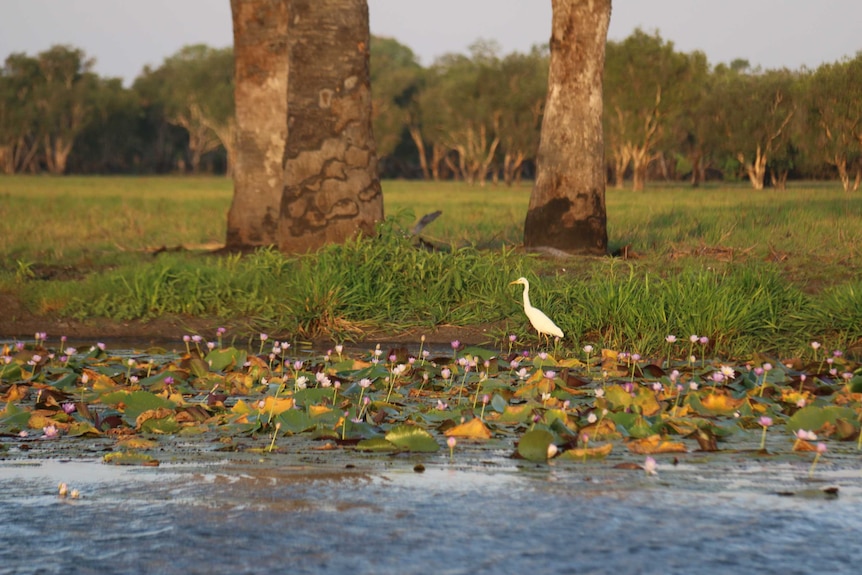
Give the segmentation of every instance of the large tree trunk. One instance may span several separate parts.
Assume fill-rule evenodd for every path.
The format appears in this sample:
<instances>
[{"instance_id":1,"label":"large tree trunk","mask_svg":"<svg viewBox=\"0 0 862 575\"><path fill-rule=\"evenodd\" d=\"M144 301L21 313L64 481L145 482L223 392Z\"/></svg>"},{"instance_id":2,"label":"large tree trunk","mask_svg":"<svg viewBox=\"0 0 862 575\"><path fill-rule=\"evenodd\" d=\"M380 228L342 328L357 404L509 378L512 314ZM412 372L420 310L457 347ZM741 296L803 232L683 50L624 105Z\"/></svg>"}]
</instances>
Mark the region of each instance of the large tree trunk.
<instances>
[{"instance_id":1,"label":"large tree trunk","mask_svg":"<svg viewBox=\"0 0 862 575\"><path fill-rule=\"evenodd\" d=\"M611 9L611 0L553 0L552 34L550 40L549 86L537 159L538 170L525 223L524 242L527 247L549 246L573 253L606 254L607 244L602 118L602 86L606 39Z\"/></svg>"},{"instance_id":2,"label":"large tree trunk","mask_svg":"<svg viewBox=\"0 0 862 575\"><path fill-rule=\"evenodd\" d=\"M234 194L228 217L226 245L230 249L235 249L278 244L279 209L284 182L283 164L284 148L287 136L288 26L289 0L231 0L234 33L236 125L233 150L228 150L234 182Z\"/></svg>"},{"instance_id":3,"label":"large tree trunk","mask_svg":"<svg viewBox=\"0 0 862 575\"><path fill-rule=\"evenodd\" d=\"M316 249L330 242L342 242L358 233L370 235L375 232L375 224L383 218L383 201L377 169L376 151L372 133L372 115L369 79L369 29L367 0L292 0L290 8L290 80L288 88L288 137L285 149L285 184L282 197L278 247L285 252L302 253Z\"/></svg>"}]
</instances>

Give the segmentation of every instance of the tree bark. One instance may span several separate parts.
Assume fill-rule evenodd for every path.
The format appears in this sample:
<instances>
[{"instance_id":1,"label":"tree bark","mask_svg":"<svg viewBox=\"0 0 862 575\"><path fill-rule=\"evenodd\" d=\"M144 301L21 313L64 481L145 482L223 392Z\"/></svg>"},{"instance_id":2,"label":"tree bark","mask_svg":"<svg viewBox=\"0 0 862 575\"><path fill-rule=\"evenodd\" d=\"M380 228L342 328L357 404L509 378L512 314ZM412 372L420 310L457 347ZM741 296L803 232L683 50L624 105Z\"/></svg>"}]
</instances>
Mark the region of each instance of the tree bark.
<instances>
[{"instance_id":1,"label":"tree bark","mask_svg":"<svg viewBox=\"0 0 862 575\"><path fill-rule=\"evenodd\" d=\"M279 209L284 181L283 164L284 149L287 136L288 30L289 0L231 0L234 40L235 66L235 95L236 117L234 147L229 153L234 182L234 194L228 217L226 245L229 250L278 244Z\"/></svg>"},{"instance_id":2,"label":"tree bark","mask_svg":"<svg viewBox=\"0 0 862 575\"><path fill-rule=\"evenodd\" d=\"M549 86L537 158L538 170L525 223L524 244L528 247L549 246L572 253L587 254L606 254L607 243L602 115L602 84L606 41L611 9L611 0L553 0L552 34L550 40Z\"/></svg>"},{"instance_id":3,"label":"tree bark","mask_svg":"<svg viewBox=\"0 0 862 575\"><path fill-rule=\"evenodd\" d=\"M292 0L290 7L290 77L288 92L288 135L284 156L285 176L278 234L280 250L293 253L309 252L331 242L342 242L360 233L372 236L377 222L383 219L383 206L372 127L371 97L369 79L369 29L367 0Z\"/></svg>"}]
</instances>

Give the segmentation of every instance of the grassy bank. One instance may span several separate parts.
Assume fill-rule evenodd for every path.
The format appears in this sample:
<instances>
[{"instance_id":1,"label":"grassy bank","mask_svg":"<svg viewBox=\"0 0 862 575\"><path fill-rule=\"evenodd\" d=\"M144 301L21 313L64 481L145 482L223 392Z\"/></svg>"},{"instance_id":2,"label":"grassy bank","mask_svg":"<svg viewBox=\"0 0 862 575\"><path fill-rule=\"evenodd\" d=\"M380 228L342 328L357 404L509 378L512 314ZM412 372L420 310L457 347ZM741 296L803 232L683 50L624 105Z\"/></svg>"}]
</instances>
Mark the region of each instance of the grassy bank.
<instances>
[{"instance_id":1,"label":"grassy bank","mask_svg":"<svg viewBox=\"0 0 862 575\"><path fill-rule=\"evenodd\" d=\"M564 345L576 348L586 343L646 353L659 353L667 334L708 336L711 353L737 357L753 351L799 352L814 338L844 349L862 338L862 200L826 183L779 191L754 192L743 186L707 186L701 189L654 187L643 193L608 190L608 229L612 250L624 249L634 259L602 258L541 259L518 251L530 188L470 187L458 183L384 182L385 209L390 218L379 239L328 247L313 257L287 258L267 250L246 258L202 256L198 251L152 255L146 251L159 247L215 245L222 240L233 187L228 180L212 178L0 178L0 290L15 294L37 313L67 316L145 319L171 314L241 320L250 328L295 335L361 339L366 330L432 329L441 325L492 324L491 336L501 338L511 331L527 338L528 327L520 307L520 289L507 284L521 274L533 280L533 303L550 314L567 334ZM438 253L417 249L402 233L421 215L438 209L444 212L422 235L453 248Z\"/></svg>"}]
</instances>

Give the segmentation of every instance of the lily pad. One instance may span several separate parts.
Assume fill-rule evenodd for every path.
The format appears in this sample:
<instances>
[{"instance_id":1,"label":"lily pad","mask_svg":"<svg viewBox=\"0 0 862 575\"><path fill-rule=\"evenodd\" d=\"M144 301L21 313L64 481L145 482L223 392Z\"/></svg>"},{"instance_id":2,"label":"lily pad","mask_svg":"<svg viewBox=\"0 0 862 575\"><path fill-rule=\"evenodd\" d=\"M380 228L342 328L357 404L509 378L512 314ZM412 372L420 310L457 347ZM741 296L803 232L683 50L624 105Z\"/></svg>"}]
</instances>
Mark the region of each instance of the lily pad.
<instances>
[{"instance_id":1,"label":"lily pad","mask_svg":"<svg viewBox=\"0 0 862 575\"><path fill-rule=\"evenodd\" d=\"M403 424L394 427L385 435L385 439L403 450L414 452L434 452L438 451L440 447L436 440L425 430L417 426Z\"/></svg>"},{"instance_id":2,"label":"lily pad","mask_svg":"<svg viewBox=\"0 0 862 575\"><path fill-rule=\"evenodd\" d=\"M517 451L519 455L525 459L532 461L546 461L548 458L548 448L553 442L553 436L549 431L542 429L534 429L525 433L519 442Z\"/></svg>"}]
</instances>

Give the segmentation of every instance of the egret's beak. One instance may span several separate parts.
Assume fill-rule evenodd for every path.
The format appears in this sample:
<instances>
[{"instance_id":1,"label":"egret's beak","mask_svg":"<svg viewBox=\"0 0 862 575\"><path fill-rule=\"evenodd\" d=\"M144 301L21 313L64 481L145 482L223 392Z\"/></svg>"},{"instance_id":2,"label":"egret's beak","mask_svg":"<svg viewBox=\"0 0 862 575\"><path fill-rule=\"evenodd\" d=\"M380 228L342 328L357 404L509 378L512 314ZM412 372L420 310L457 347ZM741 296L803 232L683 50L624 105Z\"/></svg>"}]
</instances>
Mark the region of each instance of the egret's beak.
<instances>
[{"instance_id":1,"label":"egret's beak","mask_svg":"<svg viewBox=\"0 0 862 575\"><path fill-rule=\"evenodd\" d=\"M519 282L516 280L509 282L509 285L517 284Z\"/></svg>"}]
</instances>

